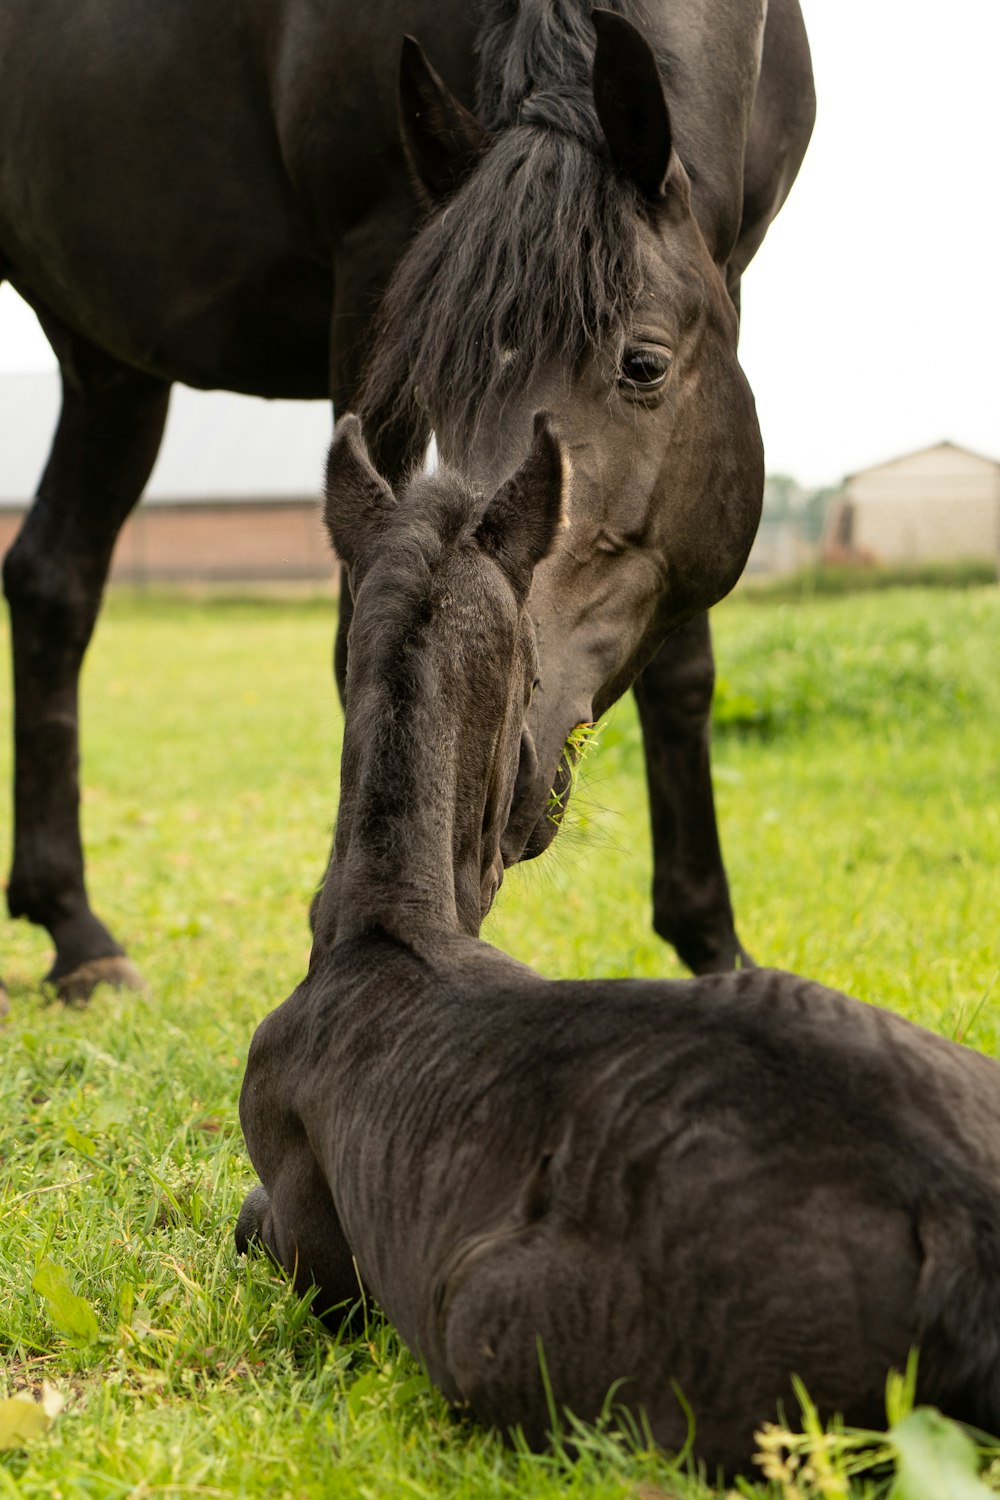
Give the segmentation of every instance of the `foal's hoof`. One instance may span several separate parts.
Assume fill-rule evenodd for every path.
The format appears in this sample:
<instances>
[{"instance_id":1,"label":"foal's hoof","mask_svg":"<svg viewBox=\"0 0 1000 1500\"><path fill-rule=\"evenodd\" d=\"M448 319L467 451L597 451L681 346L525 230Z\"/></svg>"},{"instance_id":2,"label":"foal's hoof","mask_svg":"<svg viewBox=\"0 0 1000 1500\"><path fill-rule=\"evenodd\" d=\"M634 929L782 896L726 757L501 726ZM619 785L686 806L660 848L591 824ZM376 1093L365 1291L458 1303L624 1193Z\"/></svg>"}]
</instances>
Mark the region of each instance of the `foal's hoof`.
<instances>
[{"instance_id":1,"label":"foal's hoof","mask_svg":"<svg viewBox=\"0 0 1000 1500\"><path fill-rule=\"evenodd\" d=\"M269 1205L268 1195L262 1185L258 1185L248 1195L241 1208L235 1229L235 1239L237 1252L244 1256L251 1247L262 1243L261 1234L264 1215Z\"/></svg>"},{"instance_id":2,"label":"foal's hoof","mask_svg":"<svg viewBox=\"0 0 1000 1500\"><path fill-rule=\"evenodd\" d=\"M115 988L141 992L148 988L140 970L123 954L88 961L66 975L50 976L50 982L54 985L59 999L66 1003L77 1003L88 1000L98 984L108 984Z\"/></svg>"}]
</instances>

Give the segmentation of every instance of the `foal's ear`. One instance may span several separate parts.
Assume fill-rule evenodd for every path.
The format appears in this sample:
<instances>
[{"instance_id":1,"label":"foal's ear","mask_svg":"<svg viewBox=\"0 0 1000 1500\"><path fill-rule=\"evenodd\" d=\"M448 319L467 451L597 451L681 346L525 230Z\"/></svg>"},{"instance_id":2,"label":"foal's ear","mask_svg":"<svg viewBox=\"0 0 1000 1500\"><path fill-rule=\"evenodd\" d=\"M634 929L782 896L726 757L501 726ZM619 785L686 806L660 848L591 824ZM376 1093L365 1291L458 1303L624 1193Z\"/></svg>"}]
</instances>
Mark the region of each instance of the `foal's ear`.
<instances>
[{"instance_id":1,"label":"foal's ear","mask_svg":"<svg viewBox=\"0 0 1000 1500\"><path fill-rule=\"evenodd\" d=\"M368 456L359 418L352 414L346 414L338 421L327 459L324 516L332 544L339 558L350 568L366 561L384 530L396 502L392 491L386 481L377 473Z\"/></svg>"},{"instance_id":2,"label":"foal's ear","mask_svg":"<svg viewBox=\"0 0 1000 1500\"><path fill-rule=\"evenodd\" d=\"M471 112L453 95L431 65L414 37L405 36L402 47L399 78L399 107L404 149L416 183L431 206L454 194L472 170L490 138Z\"/></svg>"},{"instance_id":3,"label":"foal's ear","mask_svg":"<svg viewBox=\"0 0 1000 1500\"><path fill-rule=\"evenodd\" d=\"M648 201L657 202L665 197L669 177L679 176L684 181L683 169L673 151L670 116L655 55L641 32L620 14L604 9L593 9L592 20L598 37L593 68L593 91L596 110L616 172L633 183Z\"/></svg>"},{"instance_id":4,"label":"foal's ear","mask_svg":"<svg viewBox=\"0 0 1000 1500\"><path fill-rule=\"evenodd\" d=\"M552 428L548 413L539 412L535 415L532 447L520 468L500 487L487 507L476 533L480 545L499 562L522 598L527 596L535 566L551 551L558 531L566 525L570 472L568 455Z\"/></svg>"}]
</instances>

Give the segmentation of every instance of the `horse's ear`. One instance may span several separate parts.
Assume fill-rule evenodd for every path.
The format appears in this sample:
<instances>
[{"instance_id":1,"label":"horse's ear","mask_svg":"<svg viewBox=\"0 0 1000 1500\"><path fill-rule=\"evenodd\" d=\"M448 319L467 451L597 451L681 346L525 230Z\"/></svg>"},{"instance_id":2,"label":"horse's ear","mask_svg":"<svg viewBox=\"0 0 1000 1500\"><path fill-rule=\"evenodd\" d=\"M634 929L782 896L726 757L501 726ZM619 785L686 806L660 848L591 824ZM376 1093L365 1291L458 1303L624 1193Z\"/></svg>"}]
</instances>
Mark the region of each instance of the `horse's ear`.
<instances>
[{"instance_id":1,"label":"horse's ear","mask_svg":"<svg viewBox=\"0 0 1000 1500\"><path fill-rule=\"evenodd\" d=\"M567 524L567 508L571 466L565 448L553 430L548 413L539 412L535 415L532 447L520 467L497 491L486 510L477 530L477 539L482 547L499 562L522 598L527 596L535 566L551 551L558 531Z\"/></svg>"},{"instance_id":2,"label":"horse's ear","mask_svg":"<svg viewBox=\"0 0 1000 1500\"><path fill-rule=\"evenodd\" d=\"M352 414L346 414L338 421L327 459L324 517L332 544L340 560L350 567L365 563L383 532L396 501L388 484L377 472L369 459L359 419Z\"/></svg>"},{"instance_id":3,"label":"horse's ear","mask_svg":"<svg viewBox=\"0 0 1000 1500\"><path fill-rule=\"evenodd\" d=\"M683 170L673 151L671 122L657 63L652 48L637 28L619 14L602 8L591 11L597 37L593 69L593 91L596 110L616 172L633 183L648 201L655 202L664 198L673 169Z\"/></svg>"},{"instance_id":4,"label":"horse's ear","mask_svg":"<svg viewBox=\"0 0 1000 1500\"><path fill-rule=\"evenodd\" d=\"M416 184L432 206L452 195L471 172L490 138L471 112L453 95L433 68L416 40L406 35L402 45L399 79L399 106L404 148Z\"/></svg>"}]
</instances>

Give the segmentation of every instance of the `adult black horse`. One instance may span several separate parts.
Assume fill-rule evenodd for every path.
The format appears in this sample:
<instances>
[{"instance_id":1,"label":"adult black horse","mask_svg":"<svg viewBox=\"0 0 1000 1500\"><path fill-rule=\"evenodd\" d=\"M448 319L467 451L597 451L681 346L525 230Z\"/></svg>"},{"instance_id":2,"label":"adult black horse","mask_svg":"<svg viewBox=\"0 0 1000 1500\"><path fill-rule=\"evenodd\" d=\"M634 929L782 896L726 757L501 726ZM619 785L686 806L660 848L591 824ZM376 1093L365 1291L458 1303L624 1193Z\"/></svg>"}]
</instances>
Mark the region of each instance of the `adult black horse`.
<instances>
[{"instance_id":1,"label":"adult black horse","mask_svg":"<svg viewBox=\"0 0 1000 1500\"><path fill-rule=\"evenodd\" d=\"M712 807L707 735L713 664L704 610L731 587L743 565L759 515L763 462L752 398L736 359L739 279L794 178L813 124L809 52L795 0L620 0L596 13L580 0L492 0L447 6L422 0L363 9L340 0L181 0L153 11L110 0L66 11L53 0L8 0L0 14L0 270L35 308L63 370L63 411L38 497L3 568L12 621L15 693L15 840L8 907L49 929L57 951L50 977L67 997L135 976L121 948L87 903L78 817L77 683L118 530L140 495L158 450L172 381L270 396L322 398L364 409L381 471L395 479L419 456L433 419L443 453L486 489L515 467L529 443L528 412L551 409L573 455L572 522L559 553L541 569L531 598L541 646L541 692L523 740L520 785L504 848L508 862L538 852L552 835L551 787L564 789L566 735L635 683L647 748L655 851L654 923L695 970L730 967L740 956ZM390 298L364 392L361 370L375 343L375 308L411 240ZM420 36L455 95L410 42L398 64L403 33ZM424 226L415 177L437 206Z\"/></svg>"}]
</instances>

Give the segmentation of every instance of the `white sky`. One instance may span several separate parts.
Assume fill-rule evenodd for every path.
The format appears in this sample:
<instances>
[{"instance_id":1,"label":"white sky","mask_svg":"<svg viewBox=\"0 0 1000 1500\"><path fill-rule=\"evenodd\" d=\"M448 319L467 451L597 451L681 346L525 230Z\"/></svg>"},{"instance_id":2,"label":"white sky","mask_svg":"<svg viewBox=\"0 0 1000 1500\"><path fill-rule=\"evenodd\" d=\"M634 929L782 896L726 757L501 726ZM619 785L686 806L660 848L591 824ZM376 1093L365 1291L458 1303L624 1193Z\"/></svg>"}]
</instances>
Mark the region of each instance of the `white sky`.
<instances>
[{"instance_id":1,"label":"white sky","mask_svg":"<svg viewBox=\"0 0 1000 1500\"><path fill-rule=\"evenodd\" d=\"M742 356L758 405L770 472L787 471L807 482L830 482L848 471L947 438L1000 459L1000 0L802 0L817 80L817 126L797 183L744 280Z\"/></svg>"},{"instance_id":2,"label":"white sky","mask_svg":"<svg viewBox=\"0 0 1000 1500\"><path fill-rule=\"evenodd\" d=\"M1000 458L1000 0L851 0L802 0L812 47L819 99L818 124L799 179L744 282L742 357L757 398L770 472L790 472L806 484L831 482L869 463L947 438ZM0 372L49 368L54 361L32 315L6 286L0 293Z\"/></svg>"}]
</instances>

